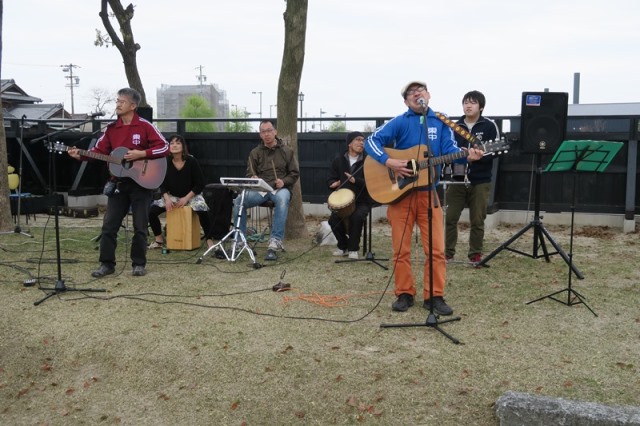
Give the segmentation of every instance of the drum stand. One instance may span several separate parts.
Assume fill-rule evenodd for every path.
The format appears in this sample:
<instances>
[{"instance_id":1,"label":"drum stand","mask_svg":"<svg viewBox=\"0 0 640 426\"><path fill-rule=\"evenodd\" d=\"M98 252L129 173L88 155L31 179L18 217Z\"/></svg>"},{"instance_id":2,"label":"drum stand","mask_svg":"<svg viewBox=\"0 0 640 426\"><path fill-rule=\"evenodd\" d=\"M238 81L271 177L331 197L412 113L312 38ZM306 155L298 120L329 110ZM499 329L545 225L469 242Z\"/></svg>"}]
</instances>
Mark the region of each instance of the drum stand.
<instances>
[{"instance_id":1,"label":"drum stand","mask_svg":"<svg viewBox=\"0 0 640 426\"><path fill-rule=\"evenodd\" d=\"M206 250L196 263L200 264L205 256L209 254L212 251L220 251L228 261L236 261L245 250L251 259L252 260L254 269L259 269L262 265L257 263L253 252L250 247L244 234L240 228L241 215L244 207L245 188L231 188L235 190L241 189L240 197L241 197L237 215L233 229L229 232L217 243ZM232 243L225 250L225 243L229 241Z\"/></svg>"},{"instance_id":2,"label":"drum stand","mask_svg":"<svg viewBox=\"0 0 640 426\"><path fill-rule=\"evenodd\" d=\"M372 206L370 205L369 209L369 213L367 216L366 223L364 224L363 241L363 252L364 258L358 259L346 259L336 260L335 263L345 263L365 261L371 262L386 270L389 268L379 263L379 261L387 261L390 259L384 258L376 259L375 254L372 250Z\"/></svg>"}]
</instances>

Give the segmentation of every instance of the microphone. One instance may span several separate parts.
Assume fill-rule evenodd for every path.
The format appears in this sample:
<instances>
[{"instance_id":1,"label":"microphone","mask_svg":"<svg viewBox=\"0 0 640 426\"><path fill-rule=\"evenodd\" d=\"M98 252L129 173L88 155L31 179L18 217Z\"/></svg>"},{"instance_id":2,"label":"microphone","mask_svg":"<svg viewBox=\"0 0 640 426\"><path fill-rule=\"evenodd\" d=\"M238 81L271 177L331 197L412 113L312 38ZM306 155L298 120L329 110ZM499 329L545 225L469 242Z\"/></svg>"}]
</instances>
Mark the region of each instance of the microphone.
<instances>
[{"instance_id":1,"label":"microphone","mask_svg":"<svg viewBox=\"0 0 640 426\"><path fill-rule=\"evenodd\" d=\"M105 112L103 111L99 111L94 113L89 114L89 117L92 118L100 117L105 116Z\"/></svg>"},{"instance_id":2,"label":"microphone","mask_svg":"<svg viewBox=\"0 0 640 426\"><path fill-rule=\"evenodd\" d=\"M421 97L421 98L418 99L418 102L422 108L426 110L427 109L427 105L425 99Z\"/></svg>"}]
</instances>

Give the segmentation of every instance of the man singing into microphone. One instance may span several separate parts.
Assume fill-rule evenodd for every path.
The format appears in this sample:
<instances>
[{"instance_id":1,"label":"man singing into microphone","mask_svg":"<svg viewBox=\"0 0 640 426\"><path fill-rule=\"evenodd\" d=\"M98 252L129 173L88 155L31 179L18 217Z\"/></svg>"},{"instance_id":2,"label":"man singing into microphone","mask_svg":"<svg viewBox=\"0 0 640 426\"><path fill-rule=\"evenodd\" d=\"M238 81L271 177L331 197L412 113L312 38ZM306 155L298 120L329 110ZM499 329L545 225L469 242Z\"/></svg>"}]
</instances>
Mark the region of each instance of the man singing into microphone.
<instances>
[{"instance_id":1,"label":"man singing into microphone","mask_svg":"<svg viewBox=\"0 0 640 426\"><path fill-rule=\"evenodd\" d=\"M443 297L446 277L446 265L444 251L443 218L442 209L436 193L430 186L414 188L408 195L388 206L387 216L391 226L395 268L395 294L397 298L392 305L392 310L402 312L407 311L413 304L417 292L411 264L411 243L414 224L418 223L425 257L423 279L424 309L433 309L437 315L450 315L454 312L446 303ZM430 156L436 157L460 151L455 142L453 131L439 119L428 105L430 98L426 83L419 81L411 81L400 90L408 110L384 124L373 132L366 141L365 150L371 157L391 170L399 178L412 176L413 171L407 165L409 159L392 158L382 149L388 145L399 150L405 150L417 146L421 147L418 161L424 160L426 152L430 151ZM428 206L432 206L431 234L433 274L433 294L430 294L429 223ZM467 160L472 161L482 158L482 151L471 148ZM440 174L438 166L433 174L434 188Z\"/></svg>"}]
</instances>

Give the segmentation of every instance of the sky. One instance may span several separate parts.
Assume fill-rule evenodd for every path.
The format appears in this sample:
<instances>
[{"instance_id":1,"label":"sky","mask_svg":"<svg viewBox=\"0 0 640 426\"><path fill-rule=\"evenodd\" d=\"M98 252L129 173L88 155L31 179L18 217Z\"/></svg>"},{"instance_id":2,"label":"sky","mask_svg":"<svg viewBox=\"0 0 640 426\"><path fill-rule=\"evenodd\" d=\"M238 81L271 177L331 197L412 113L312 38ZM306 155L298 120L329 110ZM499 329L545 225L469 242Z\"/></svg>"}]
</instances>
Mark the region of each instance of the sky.
<instances>
[{"instance_id":1,"label":"sky","mask_svg":"<svg viewBox=\"0 0 640 426\"><path fill-rule=\"evenodd\" d=\"M471 90L480 90L487 97L485 116L519 115L523 91L569 92L569 103L573 102L574 73L580 73L579 103L617 103L640 102L640 3L636 0L547 0L525 1L491 0L456 0L441 2L409 0L309 0L305 58L300 91L304 92L303 113L306 117L333 116L362 117L395 116L406 110L399 89L413 79L427 82L433 109L455 116L460 115L462 95ZM135 39L141 46L136 59L148 101L155 108L157 89L162 85L198 85L199 66L209 82L226 92L229 104L264 117L277 113L277 87L284 43L284 0L137 0L132 26ZM115 47L94 47L96 29L104 30L99 17L100 0L6 0L4 6L1 78L12 78L29 94L40 98L46 103L62 103L71 112L71 93L61 65L73 64L80 83L74 90L74 112L92 111L94 89L114 92L127 85L121 56Z\"/></svg>"}]
</instances>

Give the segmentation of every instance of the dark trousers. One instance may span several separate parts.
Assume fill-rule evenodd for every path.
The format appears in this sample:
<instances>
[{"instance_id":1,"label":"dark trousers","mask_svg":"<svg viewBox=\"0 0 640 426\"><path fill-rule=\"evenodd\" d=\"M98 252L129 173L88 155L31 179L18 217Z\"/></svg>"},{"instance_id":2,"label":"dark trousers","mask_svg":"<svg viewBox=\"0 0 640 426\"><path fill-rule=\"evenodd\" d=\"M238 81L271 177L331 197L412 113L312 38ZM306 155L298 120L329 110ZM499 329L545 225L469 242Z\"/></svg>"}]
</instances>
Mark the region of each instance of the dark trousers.
<instances>
[{"instance_id":1,"label":"dark trousers","mask_svg":"<svg viewBox=\"0 0 640 426\"><path fill-rule=\"evenodd\" d=\"M342 250L353 251L359 251L359 248L362 231L367 216L370 210L370 205L367 203L357 203L354 211L348 219L349 223L348 228L348 233L345 227L345 221L334 212L331 215L328 222L337 240L337 247Z\"/></svg>"},{"instance_id":2,"label":"dark trousers","mask_svg":"<svg viewBox=\"0 0 640 426\"><path fill-rule=\"evenodd\" d=\"M118 191L108 198L107 209L104 218L101 232L99 261L108 266L115 267L116 263L117 234L124 218L131 208L133 218L134 234L132 240L130 257L132 261L132 266L146 266L147 234L148 214L153 192L140 186L130 179L118 183Z\"/></svg>"},{"instance_id":3,"label":"dark trousers","mask_svg":"<svg viewBox=\"0 0 640 426\"><path fill-rule=\"evenodd\" d=\"M152 204L149 210L149 224L155 237L156 236L162 235L162 231L161 224L159 217L162 213L166 211L166 208L157 206ZM212 234L210 215L210 211L195 211L199 218L200 224L205 236L205 240L209 239L213 239Z\"/></svg>"}]
</instances>

